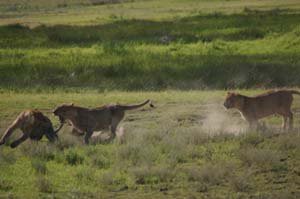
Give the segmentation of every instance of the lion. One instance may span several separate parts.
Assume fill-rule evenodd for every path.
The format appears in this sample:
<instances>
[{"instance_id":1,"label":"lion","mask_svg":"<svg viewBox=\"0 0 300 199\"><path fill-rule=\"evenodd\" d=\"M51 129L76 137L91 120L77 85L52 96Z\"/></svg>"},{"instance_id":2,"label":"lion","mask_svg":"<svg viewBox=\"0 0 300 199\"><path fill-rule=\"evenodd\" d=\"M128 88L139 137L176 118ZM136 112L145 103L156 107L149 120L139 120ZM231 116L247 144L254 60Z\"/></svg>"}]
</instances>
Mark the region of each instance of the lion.
<instances>
[{"instance_id":1,"label":"lion","mask_svg":"<svg viewBox=\"0 0 300 199\"><path fill-rule=\"evenodd\" d=\"M287 127L290 131L293 127L293 114L291 110L291 107L293 99L293 94L300 95L300 92L293 90L274 90L252 97L245 96L237 93L228 92L227 96L224 103L225 108L229 109L231 108L235 108L239 110L243 118L248 122L250 127L257 127L259 119L272 115L277 114L283 116L283 126L282 124L283 129L287 129ZM287 123L289 119L289 125Z\"/></svg>"},{"instance_id":2,"label":"lion","mask_svg":"<svg viewBox=\"0 0 300 199\"><path fill-rule=\"evenodd\" d=\"M0 141L0 145L3 145L16 129L20 128L23 134L20 138L19 138L10 144L10 147L13 148L17 147L20 144L29 138L29 139L38 141L41 140L44 135L45 135L50 142L54 142L57 138L57 132L61 129L62 125L55 131L54 130L51 122L49 118L44 115L40 111L36 110L27 110L22 112L21 112L15 120L8 128L5 132Z\"/></svg>"},{"instance_id":3,"label":"lion","mask_svg":"<svg viewBox=\"0 0 300 199\"><path fill-rule=\"evenodd\" d=\"M85 144L89 144L89 140L93 133L93 132L98 131L105 130L110 128L111 132L110 140L115 138L116 134L117 127L118 125L124 117L125 111L129 110L136 109L145 105L150 102L150 106L154 107L150 100L146 100L146 101L140 104L134 105L106 105L101 107L95 108L90 108L92 109L76 106L73 104L64 104L57 107L53 112L55 116L58 116L61 123L62 124L66 122L70 123L73 128L73 134L82 135L84 134L84 140Z\"/></svg>"}]
</instances>

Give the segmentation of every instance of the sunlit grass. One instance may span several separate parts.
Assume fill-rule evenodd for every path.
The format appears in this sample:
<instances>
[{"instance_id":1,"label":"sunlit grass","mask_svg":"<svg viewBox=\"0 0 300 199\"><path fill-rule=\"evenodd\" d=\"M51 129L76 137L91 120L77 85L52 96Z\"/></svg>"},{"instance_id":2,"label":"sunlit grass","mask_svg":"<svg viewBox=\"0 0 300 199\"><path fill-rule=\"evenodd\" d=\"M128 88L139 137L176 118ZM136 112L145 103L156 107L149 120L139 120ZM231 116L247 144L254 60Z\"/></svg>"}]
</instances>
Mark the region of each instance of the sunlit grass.
<instances>
[{"instance_id":1,"label":"sunlit grass","mask_svg":"<svg viewBox=\"0 0 300 199\"><path fill-rule=\"evenodd\" d=\"M184 197L189 195L210 196L221 195L225 192L235 197L239 190L245 197L256 195L260 192L274 197L280 194L288 195L297 190L296 179L292 177L299 168L298 153L299 131L299 115L295 114L295 132L283 133L278 130L281 120L265 120L266 124L269 130L256 132L248 131L244 134L236 135L220 130L214 133L204 128L207 115L214 111L227 117L228 125L235 123L245 125L237 111L225 111L222 107L225 91L201 91L129 92L115 92L99 93L95 90L77 90L77 92L65 90L57 90L52 93L35 93L26 93L10 91L1 94L1 124L0 128L2 132L21 110L32 107L41 109L57 125L57 119L52 116L51 109L60 103L72 101L81 106L92 107L112 102L129 103L136 103L148 98L152 99L156 108L145 107L135 111L128 111L120 126L124 128L125 136L122 142L115 141L108 144L93 144L85 146L81 137L71 136L69 128L65 128L59 133L60 143L51 145L45 139L38 143L25 142L16 149L11 149L7 146L0 146L0 180L0 195L5 197L9 194L18 197L35 197L54 195L60 197L62 193L78 197L102 195L109 197L124 197L139 196L147 197L147 193L152 193L150 198L154 195L165 198L164 192ZM240 90L243 94L251 95L262 92L260 90ZM274 191L279 182L286 192ZM292 110L297 113L299 101L297 97ZM213 128L219 125L217 120L210 126ZM273 180L266 184L267 179Z\"/></svg>"}]
</instances>

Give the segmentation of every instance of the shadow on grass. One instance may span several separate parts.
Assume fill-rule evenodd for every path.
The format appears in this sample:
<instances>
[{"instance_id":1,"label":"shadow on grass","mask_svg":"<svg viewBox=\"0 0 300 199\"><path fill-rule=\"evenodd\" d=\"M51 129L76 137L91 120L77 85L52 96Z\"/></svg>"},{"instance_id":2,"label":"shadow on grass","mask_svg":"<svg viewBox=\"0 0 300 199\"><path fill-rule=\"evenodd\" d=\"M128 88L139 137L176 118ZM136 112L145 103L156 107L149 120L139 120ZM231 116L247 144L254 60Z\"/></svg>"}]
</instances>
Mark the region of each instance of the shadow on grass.
<instances>
[{"instance_id":1,"label":"shadow on grass","mask_svg":"<svg viewBox=\"0 0 300 199\"><path fill-rule=\"evenodd\" d=\"M215 88L221 89L226 88L272 87L293 86L300 85L300 81L299 77L300 71L299 63L290 63L291 55L268 55L246 56L224 55L212 56L214 55L198 56L194 55L182 57L159 56L151 58L150 63L146 62L137 62L134 55L123 56L124 60L118 63L107 66L101 65L89 66L89 63L76 65L72 67L54 66L50 63L44 63L27 66L21 63L12 65L1 65L0 82L0 86L5 88L14 87L20 88L33 87L91 87L103 90L109 89L128 90L157 90L169 88L187 90L192 89ZM299 57L293 56L293 59L299 60Z\"/></svg>"},{"instance_id":2,"label":"shadow on grass","mask_svg":"<svg viewBox=\"0 0 300 199\"><path fill-rule=\"evenodd\" d=\"M125 20L103 25L91 26L42 26L32 29L18 25L0 26L0 45L3 49L10 48L10 51L3 51L0 55L3 59L0 63L0 87L5 88L52 87L94 87L100 90L112 89L125 90L157 90L169 88L182 89L227 88L271 87L284 86L300 86L300 78L299 55L287 53L283 54L271 49L273 53L254 55L234 55L235 51L222 43L214 40L225 40L232 41L253 40L263 38L269 34L281 34L293 32L291 38L279 38L280 42L271 48L284 45L282 49L297 45L299 31L293 31L299 25L300 14L290 13L286 10L256 11L245 9L244 13L239 14L225 15L216 13L209 15L188 17L171 21ZM151 43L161 45L171 42L178 43L190 43L200 41L213 42L211 46L207 48L207 55L193 54L188 54L172 49L162 53L148 52L130 48L130 43ZM93 54L74 51L64 54L64 47L79 47L88 46L100 43L103 51ZM60 53L39 54L37 48L62 48ZM33 50L27 52L18 50L23 48ZM168 51L177 51L174 55Z\"/></svg>"},{"instance_id":3,"label":"shadow on grass","mask_svg":"<svg viewBox=\"0 0 300 199\"><path fill-rule=\"evenodd\" d=\"M104 42L131 42L154 43L164 43L174 41L188 43L200 41L204 41L209 42L218 39L232 41L247 40L251 40L265 37L270 32L282 33L287 32L299 24L300 18L300 14L294 13L289 13L285 10L274 9L269 11L261 11L245 9L244 13L239 14L225 15L217 13L204 16L201 15L166 21L136 20L137 19L116 21L110 24L86 26L79 26L59 25L48 27L42 25L33 29L19 25L10 25L0 27L0 37L1 35L0 45L4 48L18 47L22 48L41 47L39 46L50 47L61 47L67 45L79 45L81 46Z\"/></svg>"}]
</instances>

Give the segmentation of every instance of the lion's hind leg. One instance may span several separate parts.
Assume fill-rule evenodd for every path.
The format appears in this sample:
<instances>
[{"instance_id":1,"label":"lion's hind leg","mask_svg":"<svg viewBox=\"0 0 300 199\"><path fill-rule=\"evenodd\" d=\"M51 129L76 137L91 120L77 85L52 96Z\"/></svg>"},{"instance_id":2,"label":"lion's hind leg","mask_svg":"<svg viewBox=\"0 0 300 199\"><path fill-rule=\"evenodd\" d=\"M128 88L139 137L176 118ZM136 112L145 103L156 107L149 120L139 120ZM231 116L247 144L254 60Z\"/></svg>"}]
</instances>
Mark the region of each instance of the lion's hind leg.
<instances>
[{"instance_id":1,"label":"lion's hind leg","mask_svg":"<svg viewBox=\"0 0 300 199\"><path fill-rule=\"evenodd\" d=\"M119 118L117 117L112 119L111 128L110 126L111 130L111 138L110 136L109 140L113 140L116 136L117 127L120 122L122 119L123 118Z\"/></svg>"},{"instance_id":2,"label":"lion's hind leg","mask_svg":"<svg viewBox=\"0 0 300 199\"><path fill-rule=\"evenodd\" d=\"M292 130L293 128L293 113L290 111L288 115L289 121L289 126L288 130Z\"/></svg>"},{"instance_id":3,"label":"lion's hind leg","mask_svg":"<svg viewBox=\"0 0 300 199\"><path fill-rule=\"evenodd\" d=\"M281 115L283 118L283 126L282 124L283 130L292 130L293 128L293 114L290 109L285 109L287 110L283 110L277 114Z\"/></svg>"},{"instance_id":4,"label":"lion's hind leg","mask_svg":"<svg viewBox=\"0 0 300 199\"><path fill-rule=\"evenodd\" d=\"M283 122L282 127L285 131L287 127L287 123L288 117L284 115L282 116L283 118Z\"/></svg>"}]
</instances>

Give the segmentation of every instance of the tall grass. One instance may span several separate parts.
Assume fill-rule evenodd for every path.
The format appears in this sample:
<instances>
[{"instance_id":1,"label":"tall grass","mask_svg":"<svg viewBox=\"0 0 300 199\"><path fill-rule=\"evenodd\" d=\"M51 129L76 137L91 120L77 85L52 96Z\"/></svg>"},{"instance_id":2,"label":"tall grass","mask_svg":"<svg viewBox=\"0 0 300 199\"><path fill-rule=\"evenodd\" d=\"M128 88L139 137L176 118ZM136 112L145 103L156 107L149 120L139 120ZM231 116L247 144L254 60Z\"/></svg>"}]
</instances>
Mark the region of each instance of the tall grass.
<instances>
[{"instance_id":1,"label":"tall grass","mask_svg":"<svg viewBox=\"0 0 300 199\"><path fill-rule=\"evenodd\" d=\"M299 70L299 27L300 15L276 10L276 12L266 12L260 11L253 13L248 11L242 14L222 15L204 15L182 18L172 21L128 20L117 21L110 24L87 26L42 26L32 29L18 25L0 26L0 57L0 87L94 87L102 90L107 89L136 90L142 89L153 90L171 88L186 89L197 88L239 88L289 86L299 86L300 82L298 76ZM168 43L162 42L162 38L168 38Z\"/></svg>"}]
</instances>

